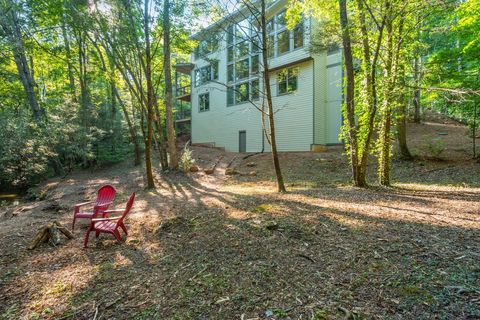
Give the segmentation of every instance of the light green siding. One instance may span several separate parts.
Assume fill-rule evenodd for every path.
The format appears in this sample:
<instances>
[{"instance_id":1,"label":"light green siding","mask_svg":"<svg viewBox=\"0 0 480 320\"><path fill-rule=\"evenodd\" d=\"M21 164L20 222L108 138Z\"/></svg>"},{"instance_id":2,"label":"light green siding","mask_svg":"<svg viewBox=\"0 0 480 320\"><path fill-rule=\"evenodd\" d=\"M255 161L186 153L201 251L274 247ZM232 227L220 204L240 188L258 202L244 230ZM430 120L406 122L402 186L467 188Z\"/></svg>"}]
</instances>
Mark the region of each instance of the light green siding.
<instances>
[{"instance_id":1,"label":"light green siding","mask_svg":"<svg viewBox=\"0 0 480 320\"><path fill-rule=\"evenodd\" d=\"M310 36L311 20L306 18L305 25L304 47L289 52L273 58L269 60L269 66L272 71L270 83L272 94L278 151L310 151L312 144L324 145L338 143L338 137L341 121L341 114L340 110L342 93L340 85L341 81L341 65L331 65L341 61L341 54L329 55L325 53L312 55L310 51ZM227 94L226 90L227 76L226 70L227 66L226 37L220 42L220 50L210 55L209 59L219 60L219 76L218 83L209 82L197 87L193 87L191 95L192 111L192 144L211 143L228 151L239 152L239 131L246 131L246 152L252 152L271 151L267 139L263 139L261 118L261 112L248 102L239 105L227 106ZM278 95L277 74L285 67L299 68L298 81L298 86L295 92L283 95ZM210 96L210 110L201 113L198 108L198 96L207 92ZM286 0L273 5L272 14L284 9ZM204 59L192 59L196 69L208 64ZM257 107L262 104L258 100ZM263 91L262 84L259 89Z\"/></svg>"},{"instance_id":2,"label":"light green siding","mask_svg":"<svg viewBox=\"0 0 480 320\"><path fill-rule=\"evenodd\" d=\"M342 78L341 53L339 52L327 55L326 52L314 55L314 111L314 144L324 145L335 144L340 142L338 137L340 132L341 122L342 87Z\"/></svg>"}]
</instances>

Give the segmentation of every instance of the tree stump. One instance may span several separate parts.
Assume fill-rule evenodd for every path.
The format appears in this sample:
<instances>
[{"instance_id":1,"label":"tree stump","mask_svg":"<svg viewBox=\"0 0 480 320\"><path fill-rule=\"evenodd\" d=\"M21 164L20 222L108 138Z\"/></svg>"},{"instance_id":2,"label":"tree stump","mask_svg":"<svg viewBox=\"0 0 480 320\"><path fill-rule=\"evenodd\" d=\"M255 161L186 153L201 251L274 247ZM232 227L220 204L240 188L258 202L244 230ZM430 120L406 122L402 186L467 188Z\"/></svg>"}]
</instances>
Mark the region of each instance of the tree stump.
<instances>
[{"instance_id":1,"label":"tree stump","mask_svg":"<svg viewBox=\"0 0 480 320\"><path fill-rule=\"evenodd\" d=\"M69 239L73 239L75 237L70 230L63 226L57 221L55 221L41 228L37 233L35 237L28 248L30 250L34 249L42 243L47 242L52 246L56 246L61 242L60 235L61 233Z\"/></svg>"}]
</instances>

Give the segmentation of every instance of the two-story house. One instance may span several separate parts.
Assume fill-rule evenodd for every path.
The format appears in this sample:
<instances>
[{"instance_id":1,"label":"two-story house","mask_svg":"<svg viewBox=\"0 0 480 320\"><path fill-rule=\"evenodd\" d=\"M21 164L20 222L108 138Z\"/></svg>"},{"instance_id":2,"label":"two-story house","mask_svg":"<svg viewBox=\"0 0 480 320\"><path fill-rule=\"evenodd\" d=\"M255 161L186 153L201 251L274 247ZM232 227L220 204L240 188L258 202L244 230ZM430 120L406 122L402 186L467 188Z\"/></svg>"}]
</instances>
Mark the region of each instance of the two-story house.
<instances>
[{"instance_id":1,"label":"two-story house","mask_svg":"<svg viewBox=\"0 0 480 320\"><path fill-rule=\"evenodd\" d=\"M270 147L264 133L262 122L268 127L267 117L262 117L261 107L265 92L261 76L262 60L258 39L255 19L250 16L247 9L243 8L192 36L200 43L191 58L191 63L176 65L177 73L191 76L190 88L179 86L177 77L177 100L191 102L191 134L192 144L208 144L235 152L254 152L269 151ZM340 143L339 136L342 119L341 113L342 97L342 58L341 51L315 53L311 48L311 42L316 23L312 18L305 17L294 29L287 29L285 14L288 0L277 0L267 7L267 34L271 92L272 92L278 151L301 151L320 150L325 146Z\"/></svg>"}]
</instances>

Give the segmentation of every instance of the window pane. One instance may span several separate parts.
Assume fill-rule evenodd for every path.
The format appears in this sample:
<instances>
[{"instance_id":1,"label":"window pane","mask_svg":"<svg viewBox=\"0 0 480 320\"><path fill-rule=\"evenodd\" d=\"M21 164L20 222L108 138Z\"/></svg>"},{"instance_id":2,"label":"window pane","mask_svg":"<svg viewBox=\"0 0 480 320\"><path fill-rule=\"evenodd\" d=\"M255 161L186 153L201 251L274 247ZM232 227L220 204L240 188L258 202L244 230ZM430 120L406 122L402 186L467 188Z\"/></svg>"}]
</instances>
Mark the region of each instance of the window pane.
<instances>
[{"instance_id":1,"label":"window pane","mask_svg":"<svg viewBox=\"0 0 480 320\"><path fill-rule=\"evenodd\" d=\"M213 61L211 67L212 76L212 80L218 80L218 74L219 62L217 61Z\"/></svg>"},{"instance_id":2,"label":"window pane","mask_svg":"<svg viewBox=\"0 0 480 320\"><path fill-rule=\"evenodd\" d=\"M287 91L289 92L293 92L297 90L297 78L295 77L296 78L289 79L288 84L288 86Z\"/></svg>"},{"instance_id":3,"label":"window pane","mask_svg":"<svg viewBox=\"0 0 480 320\"><path fill-rule=\"evenodd\" d=\"M199 95L199 111L208 111L209 109L209 94L207 93L205 94L203 94Z\"/></svg>"},{"instance_id":4,"label":"window pane","mask_svg":"<svg viewBox=\"0 0 480 320\"><path fill-rule=\"evenodd\" d=\"M267 21L266 25L266 29L267 33L273 32L274 30L274 24L273 19L269 19L271 20Z\"/></svg>"},{"instance_id":5,"label":"window pane","mask_svg":"<svg viewBox=\"0 0 480 320\"><path fill-rule=\"evenodd\" d=\"M248 58L237 62L236 65L235 69L236 73L236 80L247 78L249 75L249 60Z\"/></svg>"},{"instance_id":6,"label":"window pane","mask_svg":"<svg viewBox=\"0 0 480 320\"><path fill-rule=\"evenodd\" d=\"M269 35L267 38L267 57L271 58L272 57L274 56L274 37L273 35Z\"/></svg>"},{"instance_id":7,"label":"window pane","mask_svg":"<svg viewBox=\"0 0 480 320\"><path fill-rule=\"evenodd\" d=\"M251 35L251 52L253 53L260 52L261 50L260 36L258 33Z\"/></svg>"},{"instance_id":8,"label":"window pane","mask_svg":"<svg viewBox=\"0 0 480 320\"><path fill-rule=\"evenodd\" d=\"M209 43L209 50L210 52L214 52L218 50L219 44L218 34L214 34L210 40Z\"/></svg>"},{"instance_id":9,"label":"window pane","mask_svg":"<svg viewBox=\"0 0 480 320\"><path fill-rule=\"evenodd\" d=\"M298 48L303 47L303 23L298 24L293 31L294 45L294 49Z\"/></svg>"},{"instance_id":10,"label":"window pane","mask_svg":"<svg viewBox=\"0 0 480 320\"><path fill-rule=\"evenodd\" d=\"M201 81L200 78L200 71L198 68L196 71L195 69L195 74L194 78L195 78L194 80L195 86L199 86L201 84L200 81Z\"/></svg>"},{"instance_id":11,"label":"window pane","mask_svg":"<svg viewBox=\"0 0 480 320\"><path fill-rule=\"evenodd\" d=\"M229 44L233 44L234 32L234 25L230 25L227 30L227 43Z\"/></svg>"},{"instance_id":12,"label":"window pane","mask_svg":"<svg viewBox=\"0 0 480 320\"><path fill-rule=\"evenodd\" d=\"M234 81L234 68L233 64L231 64L227 66L227 81L229 82Z\"/></svg>"},{"instance_id":13,"label":"window pane","mask_svg":"<svg viewBox=\"0 0 480 320\"><path fill-rule=\"evenodd\" d=\"M286 19L285 17L286 11L283 11L277 15L277 30L281 28L287 27L286 26Z\"/></svg>"},{"instance_id":14,"label":"window pane","mask_svg":"<svg viewBox=\"0 0 480 320\"><path fill-rule=\"evenodd\" d=\"M280 71L277 76L277 81L280 82L285 82L287 79L288 73L287 69L284 69Z\"/></svg>"},{"instance_id":15,"label":"window pane","mask_svg":"<svg viewBox=\"0 0 480 320\"><path fill-rule=\"evenodd\" d=\"M249 45L247 41L243 41L243 42L237 44L236 47L236 57L239 58L244 57L242 56L248 55L249 51Z\"/></svg>"},{"instance_id":16,"label":"window pane","mask_svg":"<svg viewBox=\"0 0 480 320\"><path fill-rule=\"evenodd\" d=\"M283 82L279 82L278 85L278 94L283 94L287 93L287 82L285 81Z\"/></svg>"},{"instance_id":17,"label":"window pane","mask_svg":"<svg viewBox=\"0 0 480 320\"><path fill-rule=\"evenodd\" d=\"M233 46L231 46L227 48L227 61L229 62L233 61L234 57L234 53Z\"/></svg>"},{"instance_id":18,"label":"window pane","mask_svg":"<svg viewBox=\"0 0 480 320\"><path fill-rule=\"evenodd\" d=\"M259 98L259 81L258 79L256 80L252 80L251 83L251 94L252 100L255 100Z\"/></svg>"},{"instance_id":19,"label":"window pane","mask_svg":"<svg viewBox=\"0 0 480 320\"><path fill-rule=\"evenodd\" d=\"M283 94L287 92L287 81L288 73L287 69L283 69L282 71L278 73L277 77L278 87L278 94Z\"/></svg>"},{"instance_id":20,"label":"window pane","mask_svg":"<svg viewBox=\"0 0 480 320\"><path fill-rule=\"evenodd\" d=\"M204 110L207 111L209 110L209 94L207 94L209 93L205 94L204 103Z\"/></svg>"},{"instance_id":21,"label":"window pane","mask_svg":"<svg viewBox=\"0 0 480 320\"><path fill-rule=\"evenodd\" d=\"M233 87L228 87L227 90L227 105L229 105L229 106L234 104L234 91Z\"/></svg>"},{"instance_id":22,"label":"window pane","mask_svg":"<svg viewBox=\"0 0 480 320\"><path fill-rule=\"evenodd\" d=\"M278 54L281 54L289 51L289 47L290 41L289 37L290 33L289 30L286 30L279 33L278 34Z\"/></svg>"},{"instance_id":23,"label":"window pane","mask_svg":"<svg viewBox=\"0 0 480 320\"><path fill-rule=\"evenodd\" d=\"M202 40L199 45L199 51L200 57L205 57L209 52L208 48L208 44L207 41L203 40Z\"/></svg>"},{"instance_id":24,"label":"window pane","mask_svg":"<svg viewBox=\"0 0 480 320\"><path fill-rule=\"evenodd\" d=\"M256 56L252 56L251 61L251 74L257 74L259 71L259 55L254 55Z\"/></svg>"},{"instance_id":25,"label":"window pane","mask_svg":"<svg viewBox=\"0 0 480 320\"><path fill-rule=\"evenodd\" d=\"M244 20L240 22L239 22L236 27L236 33L237 41L239 41L239 39L247 39L250 34L250 29L249 22L248 20Z\"/></svg>"},{"instance_id":26,"label":"window pane","mask_svg":"<svg viewBox=\"0 0 480 320\"><path fill-rule=\"evenodd\" d=\"M292 68L288 70L288 89L287 87L288 92L292 92L297 90L298 76L298 68Z\"/></svg>"},{"instance_id":27,"label":"window pane","mask_svg":"<svg viewBox=\"0 0 480 320\"><path fill-rule=\"evenodd\" d=\"M211 70L210 66L205 66L207 67L202 67L200 70L200 83L203 84L211 80Z\"/></svg>"},{"instance_id":28,"label":"window pane","mask_svg":"<svg viewBox=\"0 0 480 320\"><path fill-rule=\"evenodd\" d=\"M236 88L236 103L239 103L247 101L249 96L249 89L248 82L246 82L239 84Z\"/></svg>"}]
</instances>

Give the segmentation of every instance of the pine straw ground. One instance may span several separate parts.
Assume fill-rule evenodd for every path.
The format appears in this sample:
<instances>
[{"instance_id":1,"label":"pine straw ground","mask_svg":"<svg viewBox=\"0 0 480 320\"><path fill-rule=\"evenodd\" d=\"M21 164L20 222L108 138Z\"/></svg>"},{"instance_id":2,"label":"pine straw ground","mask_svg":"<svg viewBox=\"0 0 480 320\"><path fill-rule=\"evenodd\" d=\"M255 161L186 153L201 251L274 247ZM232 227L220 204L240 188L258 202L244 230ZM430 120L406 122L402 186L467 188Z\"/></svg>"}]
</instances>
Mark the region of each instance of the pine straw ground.
<instances>
[{"instance_id":1,"label":"pine straw ground","mask_svg":"<svg viewBox=\"0 0 480 320\"><path fill-rule=\"evenodd\" d=\"M237 157L232 161L241 173L257 170L257 176L224 176L224 168L237 155L198 147L193 150L200 167L206 167L221 155L225 155L214 175L208 176L201 172L192 174L157 174L157 190L143 191L143 170L125 163L93 172L79 172L61 180L51 180L42 187L46 199L1 209L10 212L0 217L0 313L4 319L340 319L480 319L480 164L467 159L469 149L464 126L438 122L433 124L411 125L409 130L434 135L439 130L445 132L448 160L393 161L393 188L356 189L348 185L348 167L340 149L334 149L326 153L286 153L281 156L289 194L275 194L269 155L256 155L244 160ZM80 223L74 240L65 240L56 248L44 245L33 251L27 251L26 246L39 227L54 219L70 225L72 204L93 198L98 185L111 182L118 190L116 205L121 207L133 190L138 194L132 215L126 220L130 235L124 243L118 244L105 234L96 242L93 234L88 249L81 249L87 222ZM417 137L410 144L421 153L424 140Z\"/></svg>"}]
</instances>

